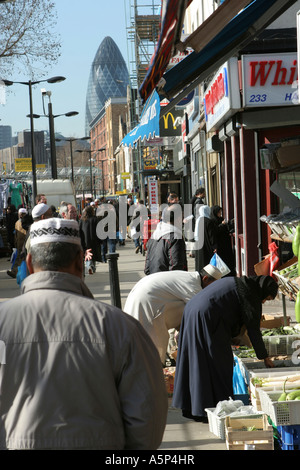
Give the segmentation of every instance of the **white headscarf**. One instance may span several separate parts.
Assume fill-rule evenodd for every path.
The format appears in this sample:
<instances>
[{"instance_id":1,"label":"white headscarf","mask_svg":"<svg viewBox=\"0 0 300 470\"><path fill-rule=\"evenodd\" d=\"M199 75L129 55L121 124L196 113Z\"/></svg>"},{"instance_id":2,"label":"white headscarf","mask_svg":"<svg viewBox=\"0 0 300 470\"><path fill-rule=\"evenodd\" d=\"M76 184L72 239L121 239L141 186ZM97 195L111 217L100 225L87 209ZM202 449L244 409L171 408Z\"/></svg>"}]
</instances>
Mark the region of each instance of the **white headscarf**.
<instances>
[{"instance_id":1,"label":"white headscarf","mask_svg":"<svg viewBox=\"0 0 300 470\"><path fill-rule=\"evenodd\" d=\"M207 205L200 205L199 212L200 217L212 218L211 217L211 208Z\"/></svg>"},{"instance_id":2,"label":"white headscarf","mask_svg":"<svg viewBox=\"0 0 300 470\"><path fill-rule=\"evenodd\" d=\"M209 206L207 205L200 205L199 210L199 216L196 221L194 239L197 241L202 241L202 245L203 247L204 239L204 235L201 236L200 231L203 232L204 224L204 218L211 218L211 210ZM202 229L202 230L199 229L203 228Z\"/></svg>"}]
</instances>

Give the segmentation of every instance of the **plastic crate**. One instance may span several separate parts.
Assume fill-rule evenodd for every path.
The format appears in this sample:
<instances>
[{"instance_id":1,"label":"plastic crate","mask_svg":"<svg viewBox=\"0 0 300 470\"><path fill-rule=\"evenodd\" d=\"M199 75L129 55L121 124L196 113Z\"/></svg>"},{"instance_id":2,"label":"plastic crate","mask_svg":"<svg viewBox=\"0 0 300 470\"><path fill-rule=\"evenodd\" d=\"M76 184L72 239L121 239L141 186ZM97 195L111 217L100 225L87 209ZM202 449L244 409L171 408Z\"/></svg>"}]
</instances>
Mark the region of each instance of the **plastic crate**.
<instances>
[{"instance_id":1,"label":"plastic crate","mask_svg":"<svg viewBox=\"0 0 300 470\"><path fill-rule=\"evenodd\" d=\"M290 376L300 375L300 368L294 367L285 367L281 368L265 369L265 371L258 369L248 370L249 384L251 403L255 407L257 411L262 411L260 395L261 390L273 391L277 391L277 390L282 392L283 388L284 378ZM256 378L261 379L276 378L278 379L278 383L259 385L252 382ZM292 389L296 386L291 383L287 382L286 385L286 389Z\"/></svg>"},{"instance_id":2,"label":"plastic crate","mask_svg":"<svg viewBox=\"0 0 300 470\"><path fill-rule=\"evenodd\" d=\"M270 391L260 390L260 398L262 411L268 415L276 427L277 426L298 425L300 422L300 401L296 400L286 401L278 401L278 400L282 393L282 391Z\"/></svg>"},{"instance_id":3,"label":"plastic crate","mask_svg":"<svg viewBox=\"0 0 300 470\"><path fill-rule=\"evenodd\" d=\"M250 358L238 358L239 363L240 367L242 373L245 378L247 384L249 385L251 377L253 376L253 373L266 372L270 370L265 365L264 361L256 359ZM280 360L274 360L274 371L281 371L286 369L291 370L295 369L295 365L291 359L282 359ZM299 374L300 372L300 366L299 368Z\"/></svg>"},{"instance_id":4,"label":"plastic crate","mask_svg":"<svg viewBox=\"0 0 300 470\"><path fill-rule=\"evenodd\" d=\"M300 450L300 425L292 425L290 426L278 426L277 429L279 436L279 444L281 449L284 450Z\"/></svg>"},{"instance_id":5,"label":"plastic crate","mask_svg":"<svg viewBox=\"0 0 300 470\"><path fill-rule=\"evenodd\" d=\"M263 336L263 341L269 356L287 355L291 355L295 352L296 344L293 348L293 343L300 340L300 335L297 334L293 335Z\"/></svg>"},{"instance_id":6,"label":"plastic crate","mask_svg":"<svg viewBox=\"0 0 300 470\"><path fill-rule=\"evenodd\" d=\"M254 450L274 450L273 427L268 422L267 415L258 415L254 417L226 417L225 422L226 446L228 450L245 450L249 445L253 446ZM250 431L249 428L256 428Z\"/></svg>"},{"instance_id":7,"label":"plastic crate","mask_svg":"<svg viewBox=\"0 0 300 470\"><path fill-rule=\"evenodd\" d=\"M205 410L207 414L209 427L209 431L216 436L223 440L225 440L225 417L219 417L215 412L214 414L215 408L207 408Z\"/></svg>"}]
</instances>

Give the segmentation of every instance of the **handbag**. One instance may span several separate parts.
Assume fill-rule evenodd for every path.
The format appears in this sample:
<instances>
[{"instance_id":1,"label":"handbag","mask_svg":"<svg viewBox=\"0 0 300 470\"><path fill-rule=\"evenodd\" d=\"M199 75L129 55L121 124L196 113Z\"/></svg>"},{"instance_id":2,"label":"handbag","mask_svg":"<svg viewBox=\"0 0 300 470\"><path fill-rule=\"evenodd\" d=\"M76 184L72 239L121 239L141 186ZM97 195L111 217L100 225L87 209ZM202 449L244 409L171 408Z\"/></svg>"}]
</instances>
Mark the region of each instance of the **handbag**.
<instances>
[{"instance_id":1,"label":"handbag","mask_svg":"<svg viewBox=\"0 0 300 470\"><path fill-rule=\"evenodd\" d=\"M18 268L18 270L16 278L18 285L21 286L21 284L23 281L27 276L27 269L26 262L27 261L23 260Z\"/></svg>"}]
</instances>

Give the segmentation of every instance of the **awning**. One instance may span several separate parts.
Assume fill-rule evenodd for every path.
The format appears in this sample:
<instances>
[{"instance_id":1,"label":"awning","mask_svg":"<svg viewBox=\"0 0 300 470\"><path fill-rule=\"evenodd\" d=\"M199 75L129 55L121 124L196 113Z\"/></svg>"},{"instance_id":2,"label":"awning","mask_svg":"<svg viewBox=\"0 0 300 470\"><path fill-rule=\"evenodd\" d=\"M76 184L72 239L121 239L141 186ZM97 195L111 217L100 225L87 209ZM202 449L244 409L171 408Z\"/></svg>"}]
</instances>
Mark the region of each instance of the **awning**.
<instances>
[{"instance_id":1,"label":"awning","mask_svg":"<svg viewBox=\"0 0 300 470\"><path fill-rule=\"evenodd\" d=\"M163 75L165 82L162 88L158 90L161 95L172 101L162 109L161 114L162 115L167 113L188 94L231 57L235 55L251 41L256 36L272 22L298 0L254 0L228 23L200 52L193 52L170 70ZM201 42L203 33L200 27L197 34L199 34L198 41ZM215 26L211 24L212 29ZM226 5L228 0L223 4Z\"/></svg>"},{"instance_id":2,"label":"awning","mask_svg":"<svg viewBox=\"0 0 300 470\"><path fill-rule=\"evenodd\" d=\"M155 89L151 95L148 99L144 107L141 115L139 124L130 132L123 138L120 145L127 146L136 146L139 140L144 141L159 136L159 130L160 108L160 98Z\"/></svg>"},{"instance_id":3,"label":"awning","mask_svg":"<svg viewBox=\"0 0 300 470\"><path fill-rule=\"evenodd\" d=\"M186 8L193 0L167 0L164 16L163 17L159 40L154 54L151 60L150 66L144 81L139 90L141 98L145 102L159 81L167 67L174 52L175 43L180 40L181 32Z\"/></svg>"}]
</instances>

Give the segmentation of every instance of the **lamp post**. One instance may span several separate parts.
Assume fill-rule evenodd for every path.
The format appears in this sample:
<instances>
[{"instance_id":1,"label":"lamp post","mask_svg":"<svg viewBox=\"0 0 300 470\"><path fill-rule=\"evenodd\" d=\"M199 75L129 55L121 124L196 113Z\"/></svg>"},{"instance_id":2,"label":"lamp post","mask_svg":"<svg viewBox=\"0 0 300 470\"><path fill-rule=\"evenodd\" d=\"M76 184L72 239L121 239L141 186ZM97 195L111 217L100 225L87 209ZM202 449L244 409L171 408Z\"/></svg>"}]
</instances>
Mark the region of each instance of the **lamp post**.
<instances>
[{"instance_id":1,"label":"lamp post","mask_svg":"<svg viewBox=\"0 0 300 470\"><path fill-rule=\"evenodd\" d=\"M74 175L73 156L73 149L72 145L74 141L87 140L91 139L89 138L91 137L74 138L70 137L71 138L61 139L58 138L54 140L58 142L64 141L69 142L70 146L70 150L71 166L71 179L74 184Z\"/></svg>"},{"instance_id":2,"label":"lamp post","mask_svg":"<svg viewBox=\"0 0 300 470\"><path fill-rule=\"evenodd\" d=\"M91 196L93 196L93 180L92 175L93 177L92 170L92 163L91 154L95 151L93 150L85 149L87 150L77 150L75 151L79 153L83 153L85 152L90 154L89 162L90 164L90 186Z\"/></svg>"},{"instance_id":3,"label":"lamp post","mask_svg":"<svg viewBox=\"0 0 300 470\"><path fill-rule=\"evenodd\" d=\"M104 165L103 165L105 161L110 162L114 162L117 160L113 158L104 158L106 159L101 159L102 171L102 188L103 198L105 195L105 190L104 186L105 184ZM106 152L106 148L102 148L97 150L99 152ZM108 174L108 175L110 179L111 172L109 171ZM110 171L111 169L111 165L109 165L109 169ZM113 174L114 177L114 172ZM114 171L114 167L113 170Z\"/></svg>"},{"instance_id":4,"label":"lamp post","mask_svg":"<svg viewBox=\"0 0 300 470\"><path fill-rule=\"evenodd\" d=\"M33 199L35 204L35 200L37 193L36 170L36 157L35 153L34 130L34 124L33 120L34 116L33 114L32 91L32 86L43 82L52 83L56 83L65 80L65 77L60 76L56 76L48 79L36 81L21 82L17 81L3 80L2 81L6 86L10 86L14 84L20 84L28 86L29 92L30 117L31 144L31 151L32 169L33 191Z\"/></svg>"},{"instance_id":5,"label":"lamp post","mask_svg":"<svg viewBox=\"0 0 300 470\"><path fill-rule=\"evenodd\" d=\"M107 159L102 159L101 157L101 163L102 179L102 194L103 198L105 196L104 179L104 161L107 161ZM106 152L106 148L100 148L102 149L98 149L98 152Z\"/></svg>"},{"instance_id":6,"label":"lamp post","mask_svg":"<svg viewBox=\"0 0 300 470\"><path fill-rule=\"evenodd\" d=\"M43 108L45 114L44 103L44 96L48 96L49 100L48 105L48 115L49 123L50 145L51 164L52 172L52 178L57 180L57 165L56 152L55 139L54 120L56 117L63 116L70 117L80 114L76 111L73 111L62 114L57 115L53 115L52 105L51 98L51 92L42 89Z\"/></svg>"}]
</instances>

